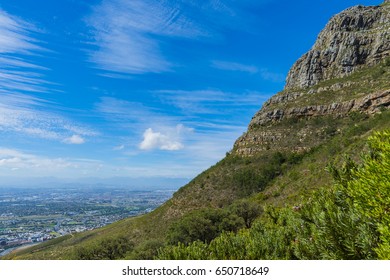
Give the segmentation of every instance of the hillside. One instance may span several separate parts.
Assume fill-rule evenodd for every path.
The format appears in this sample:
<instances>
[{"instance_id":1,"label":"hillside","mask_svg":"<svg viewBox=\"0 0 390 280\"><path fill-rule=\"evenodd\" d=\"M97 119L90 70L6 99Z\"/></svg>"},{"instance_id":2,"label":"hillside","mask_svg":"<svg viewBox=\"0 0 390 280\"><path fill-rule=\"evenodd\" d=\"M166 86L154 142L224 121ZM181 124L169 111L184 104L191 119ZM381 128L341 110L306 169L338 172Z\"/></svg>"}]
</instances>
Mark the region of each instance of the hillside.
<instances>
[{"instance_id":1,"label":"hillside","mask_svg":"<svg viewBox=\"0 0 390 280\"><path fill-rule=\"evenodd\" d=\"M138 217L126 219L97 230L62 237L6 256L10 259L104 259L124 258L133 259L152 258L157 255L157 249L176 242L189 243L198 239L209 242L223 231L234 231L251 226L252 220L262 214L263 209L271 205L276 207L297 205L320 188L331 184L332 178L324 168L331 162L338 166L345 153L358 160L360 152L367 149L366 140L374 131L390 129L390 1L386 0L382 5L374 7L355 6L335 15L321 32L314 46L293 65L288 75L285 88L267 101L251 120L246 133L239 138L224 159L198 176L174 194L173 198L151 213ZM174 235L176 230L181 236Z\"/></svg>"}]
</instances>

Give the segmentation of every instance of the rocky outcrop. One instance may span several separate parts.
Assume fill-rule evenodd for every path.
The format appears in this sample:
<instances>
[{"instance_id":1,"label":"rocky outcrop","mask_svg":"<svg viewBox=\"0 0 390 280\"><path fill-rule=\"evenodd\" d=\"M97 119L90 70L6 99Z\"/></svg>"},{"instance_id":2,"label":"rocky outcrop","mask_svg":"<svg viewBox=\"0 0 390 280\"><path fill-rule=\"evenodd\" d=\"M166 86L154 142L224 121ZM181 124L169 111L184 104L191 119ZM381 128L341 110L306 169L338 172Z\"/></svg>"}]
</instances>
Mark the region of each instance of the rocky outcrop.
<instances>
[{"instance_id":1,"label":"rocky outcrop","mask_svg":"<svg viewBox=\"0 0 390 280\"><path fill-rule=\"evenodd\" d=\"M331 134L335 132L334 127L330 130L328 125L317 125L315 118L327 116L336 119L342 118L353 112L357 112L364 113L368 115L377 113L390 108L390 90L385 91L369 94L361 98L339 103L334 103L327 105L308 106L299 108L293 108L285 110L281 109L276 109L272 111L267 111L261 110L255 115L250 123L248 131L239 138L236 142L233 150L235 154L242 156L252 156L265 151L270 150L299 152L306 151L319 144ZM283 125L279 125L282 120L287 120L287 124ZM280 97L283 100L289 97ZM301 123L300 120L306 120Z\"/></svg>"},{"instance_id":2,"label":"rocky outcrop","mask_svg":"<svg viewBox=\"0 0 390 280\"><path fill-rule=\"evenodd\" d=\"M253 117L249 125L249 130L259 126L263 126L276 121L279 121L286 118L306 118L330 115L337 116L344 116L351 112L356 111L363 113L370 114L377 113L383 108L389 108L390 104L390 90L385 90L387 91L369 94L361 98L339 103L333 103L326 105L316 105L297 108L293 108L285 110L281 109L276 109L271 111L261 110ZM292 97L289 95L283 95L273 100L268 101L269 103L276 102L283 102L283 100L289 100L289 98L299 97L299 94L293 94Z\"/></svg>"},{"instance_id":3,"label":"rocky outcrop","mask_svg":"<svg viewBox=\"0 0 390 280\"><path fill-rule=\"evenodd\" d=\"M304 88L315 85L320 81L330 79L336 77L342 77L364 66L377 64L379 62L390 53L390 24L389 9L388 0L382 6L369 7L357 6L348 9L333 17L319 35L316 42L310 51L302 56L294 65L289 72L287 77L285 89L289 90L300 88Z\"/></svg>"}]
</instances>

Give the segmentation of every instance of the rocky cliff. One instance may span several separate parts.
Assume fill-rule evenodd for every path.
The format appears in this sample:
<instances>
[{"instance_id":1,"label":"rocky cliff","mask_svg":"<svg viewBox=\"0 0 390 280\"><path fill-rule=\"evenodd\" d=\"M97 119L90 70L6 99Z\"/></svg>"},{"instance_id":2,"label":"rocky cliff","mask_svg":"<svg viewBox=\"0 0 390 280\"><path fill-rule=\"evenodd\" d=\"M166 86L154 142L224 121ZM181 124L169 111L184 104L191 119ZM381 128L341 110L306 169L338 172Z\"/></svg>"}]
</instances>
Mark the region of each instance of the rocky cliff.
<instances>
[{"instance_id":1,"label":"rocky cliff","mask_svg":"<svg viewBox=\"0 0 390 280\"><path fill-rule=\"evenodd\" d=\"M235 142L233 152L239 155L248 156L269 150L283 150L304 151L320 144L326 137L329 132L335 133L341 129L335 126L341 121L336 121L332 124L321 122L321 118L341 119L349 116L354 112L370 115L380 112L390 106L390 0L386 0L382 5L369 7L357 6L348 9L333 17L319 35L312 49L301 57L292 67L288 74L284 90L269 99L251 120L247 132Z\"/></svg>"},{"instance_id":2,"label":"rocky cliff","mask_svg":"<svg viewBox=\"0 0 390 280\"><path fill-rule=\"evenodd\" d=\"M381 6L368 7L356 6L348 9L333 17L319 35L317 40L312 49L301 57L294 65L289 72L286 81L286 89L301 88L312 86L323 80L344 76L350 73L368 65L372 66L380 62L385 57L389 55L390 49L390 21L388 4L385 3Z\"/></svg>"}]
</instances>

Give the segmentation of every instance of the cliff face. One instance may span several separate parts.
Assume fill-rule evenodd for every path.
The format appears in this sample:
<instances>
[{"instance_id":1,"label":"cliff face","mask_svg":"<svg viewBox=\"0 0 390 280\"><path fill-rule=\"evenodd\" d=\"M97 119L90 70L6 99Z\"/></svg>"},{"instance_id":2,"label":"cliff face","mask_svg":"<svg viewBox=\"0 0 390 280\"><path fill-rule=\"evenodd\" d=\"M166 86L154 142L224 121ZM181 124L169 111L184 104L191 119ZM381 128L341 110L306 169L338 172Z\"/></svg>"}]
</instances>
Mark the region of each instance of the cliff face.
<instances>
[{"instance_id":1,"label":"cliff face","mask_svg":"<svg viewBox=\"0 0 390 280\"><path fill-rule=\"evenodd\" d=\"M302 56L292 67L288 74L285 89L269 99L251 120L247 132L236 141L233 151L236 155L251 156L264 151L273 150L305 151L319 144L325 139L330 127L337 132L339 128L324 122L320 125L320 118L342 119L354 112L364 113L368 115L379 113L390 106L390 0L386 0L382 5L373 7L356 6L348 9L333 17L319 35L317 40L311 50Z\"/></svg>"},{"instance_id":2,"label":"cliff face","mask_svg":"<svg viewBox=\"0 0 390 280\"><path fill-rule=\"evenodd\" d=\"M382 6L370 7L357 6L350 8L333 17L319 35L317 40L312 49L298 60L291 69L287 77L285 89L303 88L315 85L320 81L337 77L342 77L367 65L371 66L376 64L389 55L390 49L390 23L389 10L386 4Z\"/></svg>"}]
</instances>

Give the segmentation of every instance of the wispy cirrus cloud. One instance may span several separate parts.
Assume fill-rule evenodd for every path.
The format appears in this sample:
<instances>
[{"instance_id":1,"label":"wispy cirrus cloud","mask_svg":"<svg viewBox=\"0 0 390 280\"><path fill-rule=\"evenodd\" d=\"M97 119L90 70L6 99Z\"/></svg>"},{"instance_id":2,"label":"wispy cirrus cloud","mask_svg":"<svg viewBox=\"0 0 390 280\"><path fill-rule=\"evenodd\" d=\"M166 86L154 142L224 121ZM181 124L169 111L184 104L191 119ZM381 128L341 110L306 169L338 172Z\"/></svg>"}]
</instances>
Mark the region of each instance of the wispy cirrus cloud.
<instances>
[{"instance_id":1,"label":"wispy cirrus cloud","mask_svg":"<svg viewBox=\"0 0 390 280\"><path fill-rule=\"evenodd\" d=\"M137 74L149 72L161 72L169 70L172 65L164 56L161 51L158 36L194 37L202 32L195 25L182 14L179 7L172 1L135 0L131 1L119 0L113 1L104 1L94 9L93 14L86 20L88 25L93 28L94 45L98 48L90 52L90 59L98 68L109 71L122 73Z\"/></svg>"},{"instance_id":2,"label":"wispy cirrus cloud","mask_svg":"<svg viewBox=\"0 0 390 280\"><path fill-rule=\"evenodd\" d=\"M179 120L174 116L165 114L158 108L153 108L153 107L144 105L143 103L130 101L122 99L111 97L105 97L100 97L100 101L95 104L95 111L111 122L121 127L125 126L129 126L133 129L142 129L146 126L154 125L171 124Z\"/></svg>"},{"instance_id":3,"label":"wispy cirrus cloud","mask_svg":"<svg viewBox=\"0 0 390 280\"><path fill-rule=\"evenodd\" d=\"M240 92L241 93L227 92L216 89L207 89L205 90L160 90L155 92L163 101L172 105L181 110L182 114L193 116L197 115L199 116L207 114L216 115L212 120L218 120L218 115L229 116L234 116L236 112L249 109L247 108L257 108L269 95L254 91Z\"/></svg>"},{"instance_id":4,"label":"wispy cirrus cloud","mask_svg":"<svg viewBox=\"0 0 390 280\"><path fill-rule=\"evenodd\" d=\"M251 65L247 65L235 62L225 61L213 60L211 63L211 67L223 70L245 72L253 74L257 73L260 70L255 66Z\"/></svg>"},{"instance_id":5,"label":"wispy cirrus cloud","mask_svg":"<svg viewBox=\"0 0 390 280\"><path fill-rule=\"evenodd\" d=\"M82 144L86 140L82 137L90 136L91 137L99 134L93 130L80 125L75 124L71 121L60 115L49 111L50 106L54 104L43 99L23 94L2 94L0 97L0 131L10 132L23 134L32 137L58 141L70 144Z\"/></svg>"},{"instance_id":6,"label":"wispy cirrus cloud","mask_svg":"<svg viewBox=\"0 0 390 280\"><path fill-rule=\"evenodd\" d=\"M44 71L50 70L31 61L37 54L48 51L40 45L43 43L36 39L36 35L40 33L38 29L33 25L17 17L11 15L0 9L0 66L1 70L0 77L0 92L4 93L27 92L45 92L49 91L47 85L52 84L44 79Z\"/></svg>"},{"instance_id":7,"label":"wispy cirrus cloud","mask_svg":"<svg viewBox=\"0 0 390 280\"><path fill-rule=\"evenodd\" d=\"M0 131L16 133L36 138L53 140L69 144L84 144L86 136L97 136L96 132L81 125L78 125L60 114L52 110L55 104L44 99L37 97L44 93L53 92L53 83L46 79L45 74L49 69L34 62L43 53L48 53L47 49L40 46L44 43L35 38L41 31L32 24L18 17L11 15L0 9L0 125Z\"/></svg>"},{"instance_id":8,"label":"wispy cirrus cloud","mask_svg":"<svg viewBox=\"0 0 390 280\"><path fill-rule=\"evenodd\" d=\"M256 74L260 75L261 78L268 81L277 82L283 82L285 79L285 75L284 75L280 73L276 73L271 71L266 68L259 68L253 65L248 65L240 63L229 61L212 60L210 65L214 68L227 71L234 71L245 72L251 74Z\"/></svg>"},{"instance_id":9,"label":"wispy cirrus cloud","mask_svg":"<svg viewBox=\"0 0 390 280\"><path fill-rule=\"evenodd\" d=\"M92 30L91 50L89 52L89 58L96 68L107 72L131 74L158 73L172 70L178 62L170 59L163 49L173 43L172 39L186 39L197 40L201 38L213 38L221 36L221 31L230 28L238 28L245 20L242 7L247 5L249 1L240 2L229 0L186 1L182 0L159 1L155 0L134 0L130 1L122 0L104 0L94 8L91 15L86 18L86 23Z\"/></svg>"},{"instance_id":10,"label":"wispy cirrus cloud","mask_svg":"<svg viewBox=\"0 0 390 280\"><path fill-rule=\"evenodd\" d=\"M17 17L11 15L0 9L0 53L11 53L26 54L30 54L34 51L41 50L43 49L37 44L37 40L30 36L30 33L38 31L36 27L29 23Z\"/></svg>"}]
</instances>

